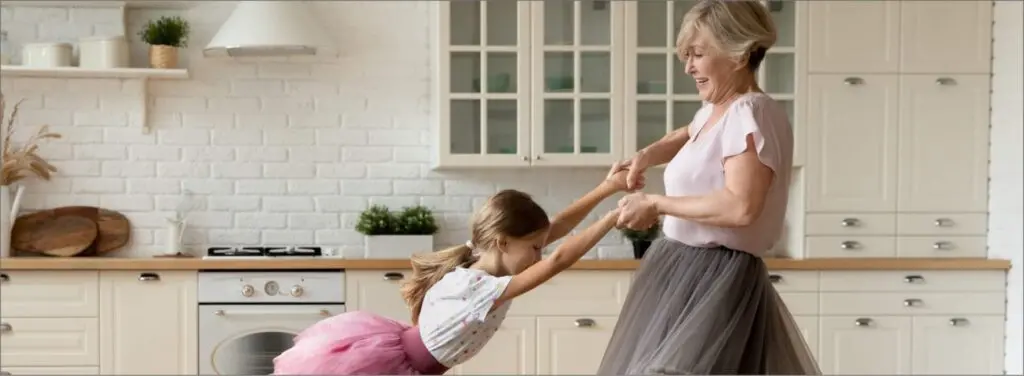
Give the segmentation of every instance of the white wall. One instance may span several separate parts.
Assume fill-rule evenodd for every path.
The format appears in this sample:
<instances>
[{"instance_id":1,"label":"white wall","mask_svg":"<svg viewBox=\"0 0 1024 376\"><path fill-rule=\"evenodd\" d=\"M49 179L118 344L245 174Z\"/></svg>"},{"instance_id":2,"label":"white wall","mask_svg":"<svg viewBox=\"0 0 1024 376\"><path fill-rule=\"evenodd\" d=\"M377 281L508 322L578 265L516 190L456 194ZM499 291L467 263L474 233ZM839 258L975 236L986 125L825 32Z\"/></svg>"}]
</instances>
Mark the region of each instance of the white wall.
<instances>
[{"instance_id":1,"label":"white wall","mask_svg":"<svg viewBox=\"0 0 1024 376\"><path fill-rule=\"evenodd\" d=\"M1022 308L1022 271L1024 264L1024 185L1024 156L1022 150L1024 143L1024 57L1024 1L997 1L994 12L993 47L993 81L992 92L989 241L989 256L993 258L1010 259L1013 267L1009 274L1007 308L1008 312L1006 346L1006 373L1011 374L1024 374L1024 347L1022 347L1024 319Z\"/></svg>"},{"instance_id":2,"label":"white wall","mask_svg":"<svg viewBox=\"0 0 1024 376\"><path fill-rule=\"evenodd\" d=\"M432 118L429 106L431 74L429 2L316 2L315 6L342 49L341 59L266 59L237 62L201 58L200 51L233 7L231 1L200 5L184 14L193 24L193 42L182 61L191 68L192 80L150 82L152 135L143 135L138 125L137 84L118 80L3 79L2 88L10 103L24 96L19 122L29 125L49 124L65 138L46 147L44 155L62 170L52 182L33 184L25 205L29 209L73 204L98 205L124 212L134 224L133 244L120 255L147 257L163 244L165 218L177 205L184 188L195 192L201 207L193 215L187 239L191 244L228 243L314 243L341 247L348 257L362 256L363 238L352 229L359 212L371 204L403 205L424 204L436 209L443 228L436 241L442 245L464 243L471 211L500 188L517 188L533 194L552 215L603 179L604 169L441 173L429 170ZM119 33L120 11L99 9L3 8L2 22L18 52L23 42L58 39L71 42L84 35ZM616 232L587 257L632 257ZM127 35L134 39L141 23L158 15L152 11L130 12ZM145 64L145 46L138 46L133 56L136 64ZM608 200L602 210L611 209L616 200Z\"/></svg>"}]
</instances>

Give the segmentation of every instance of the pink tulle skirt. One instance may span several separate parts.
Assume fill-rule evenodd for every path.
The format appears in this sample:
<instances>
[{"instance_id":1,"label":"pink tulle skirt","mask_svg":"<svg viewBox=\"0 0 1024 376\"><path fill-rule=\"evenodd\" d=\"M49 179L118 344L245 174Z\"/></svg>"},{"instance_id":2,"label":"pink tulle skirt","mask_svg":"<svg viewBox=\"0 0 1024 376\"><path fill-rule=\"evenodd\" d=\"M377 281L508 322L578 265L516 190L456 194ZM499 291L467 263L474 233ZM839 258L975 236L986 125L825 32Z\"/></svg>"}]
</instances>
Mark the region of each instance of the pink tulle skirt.
<instances>
[{"instance_id":1,"label":"pink tulle skirt","mask_svg":"<svg viewBox=\"0 0 1024 376\"><path fill-rule=\"evenodd\" d=\"M448 370L436 361L425 347L419 333L418 328L368 312L356 311L345 313L320 321L296 336L294 346L274 359L275 375L399 375L442 374Z\"/></svg>"}]
</instances>

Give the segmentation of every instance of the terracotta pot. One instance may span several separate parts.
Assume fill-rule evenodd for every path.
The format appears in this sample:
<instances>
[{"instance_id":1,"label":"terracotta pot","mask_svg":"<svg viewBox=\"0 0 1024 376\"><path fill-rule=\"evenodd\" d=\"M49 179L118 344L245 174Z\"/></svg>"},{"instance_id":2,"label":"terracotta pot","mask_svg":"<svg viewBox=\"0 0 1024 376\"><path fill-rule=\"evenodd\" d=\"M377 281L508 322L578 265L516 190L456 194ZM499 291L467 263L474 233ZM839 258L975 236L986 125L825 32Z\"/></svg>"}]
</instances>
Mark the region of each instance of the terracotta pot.
<instances>
[{"instance_id":1,"label":"terracotta pot","mask_svg":"<svg viewBox=\"0 0 1024 376\"><path fill-rule=\"evenodd\" d=\"M149 52L150 65L152 68L165 69L172 69L177 67L178 55L178 50L176 47L164 45L151 45Z\"/></svg>"}]
</instances>

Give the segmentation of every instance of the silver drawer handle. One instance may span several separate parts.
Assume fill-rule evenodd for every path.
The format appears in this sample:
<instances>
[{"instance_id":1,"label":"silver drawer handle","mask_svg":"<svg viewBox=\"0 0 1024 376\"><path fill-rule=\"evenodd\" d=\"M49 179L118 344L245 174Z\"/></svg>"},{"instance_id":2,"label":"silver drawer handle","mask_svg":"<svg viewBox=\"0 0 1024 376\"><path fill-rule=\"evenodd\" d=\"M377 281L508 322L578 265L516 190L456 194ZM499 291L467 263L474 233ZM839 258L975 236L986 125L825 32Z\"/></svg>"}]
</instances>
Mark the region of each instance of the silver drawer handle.
<instances>
[{"instance_id":1,"label":"silver drawer handle","mask_svg":"<svg viewBox=\"0 0 1024 376\"><path fill-rule=\"evenodd\" d=\"M948 250L953 248L953 246L951 242L943 241L938 241L933 244L933 249L938 250Z\"/></svg>"},{"instance_id":2,"label":"silver drawer handle","mask_svg":"<svg viewBox=\"0 0 1024 376\"><path fill-rule=\"evenodd\" d=\"M587 318L583 318L579 319L575 319L575 326L583 328L589 327L593 327L596 324L594 320Z\"/></svg>"},{"instance_id":3,"label":"silver drawer handle","mask_svg":"<svg viewBox=\"0 0 1024 376\"><path fill-rule=\"evenodd\" d=\"M956 84L956 80L952 78L946 77L940 77L935 80L936 85L954 85Z\"/></svg>"},{"instance_id":4,"label":"silver drawer handle","mask_svg":"<svg viewBox=\"0 0 1024 376\"><path fill-rule=\"evenodd\" d=\"M953 225L953 221L951 219L945 218L939 218L934 220L934 226L939 227L949 227Z\"/></svg>"},{"instance_id":5,"label":"silver drawer handle","mask_svg":"<svg viewBox=\"0 0 1024 376\"><path fill-rule=\"evenodd\" d=\"M390 281L398 281L404 279L404 275L401 273L393 272L389 272L384 274L384 279Z\"/></svg>"},{"instance_id":6,"label":"silver drawer handle","mask_svg":"<svg viewBox=\"0 0 1024 376\"><path fill-rule=\"evenodd\" d=\"M159 275L155 273L141 273L139 277L138 278L139 281L147 282L154 281L159 281L160 279Z\"/></svg>"},{"instance_id":7,"label":"silver drawer handle","mask_svg":"<svg viewBox=\"0 0 1024 376\"><path fill-rule=\"evenodd\" d=\"M904 282L907 283L916 283L923 282L924 280L923 276L917 275L909 275L904 277Z\"/></svg>"},{"instance_id":8,"label":"silver drawer handle","mask_svg":"<svg viewBox=\"0 0 1024 376\"><path fill-rule=\"evenodd\" d=\"M841 226L844 227L855 227L859 226L860 222L858 219L854 218L844 218L841 222Z\"/></svg>"},{"instance_id":9,"label":"silver drawer handle","mask_svg":"<svg viewBox=\"0 0 1024 376\"><path fill-rule=\"evenodd\" d=\"M6 274L0 274L0 282L8 282L10 281L10 277Z\"/></svg>"},{"instance_id":10,"label":"silver drawer handle","mask_svg":"<svg viewBox=\"0 0 1024 376\"><path fill-rule=\"evenodd\" d=\"M909 307L914 307L919 305L924 302L920 299L910 298L912 299L905 299L903 302L904 306Z\"/></svg>"},{"instance_id":11,"label":"silver drawer handle","mask_svg":"<svg viewBox=\"0 0 1024 376\"><path fill-rule=\"evenodd\" d=\"M844 80L844 84L850 86L855 85L859 85L864 83L863 79L859 77L849 77L845 79Z\"/></svg>"},{"instance_id":12,"label":"silver drawer handle","mask_svg":"<svg viewBox=\"0 0 1024 376\"><path fill-rule=\"evenodd\" d=\"M9 332L13 331L13 327L8 323L0 323L0 332Z\"/></svg>"},{"instance_id":13,"label":"silver drawer handle","mask_svg":"<svg viewBox=\"0 0 1024 376\"><path fill-rule=\"evenodd\" d=\"M855 249L859 248L859 243L855 241L843 241L840 245L841 249L848 250Z\"/></svg>"},{"instance_id":14,"label":"silver drawer handle","mask_svg":"<svg viewBox=\"0 0 1024 376\"><path fill-rule=\"evenodd\" d=\"M969 323L969 320L965 318L951 318L948 323L952 326L960 326L965 325Z\"/></svg>"},{"instance_id":15,"label":"silver drawer handle","mask_svg":"<svg viewBox=\"0 0 1024 376\"><path fill-rule=\"evenodd\" d=\"M774 274L770 274L769 277L770 282L774 284L774 283L778 283L782 281L783 277L780 275Z\"/></svg>"},{"instance_id":16,"label":"silver drawer handle","mask_svg":"<svg viewBox=\"0 0 1024 376\"><path fill-rule=\"evenodd\" d=\"M855 325L859 327L866 327L871 325L873 321L869 318L859 318L855 320Z\"/></svg>"}]
</instances>

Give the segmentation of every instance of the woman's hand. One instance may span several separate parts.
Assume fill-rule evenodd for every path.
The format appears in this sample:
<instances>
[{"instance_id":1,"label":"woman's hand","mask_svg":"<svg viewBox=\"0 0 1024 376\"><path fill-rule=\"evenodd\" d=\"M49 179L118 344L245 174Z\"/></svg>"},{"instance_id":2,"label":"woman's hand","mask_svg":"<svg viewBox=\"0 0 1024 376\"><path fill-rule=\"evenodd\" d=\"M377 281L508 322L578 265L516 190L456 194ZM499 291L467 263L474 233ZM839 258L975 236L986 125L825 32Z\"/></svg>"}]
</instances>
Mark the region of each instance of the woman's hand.
<instances>
[{"instance_id":1,"label":"woman's hand","mask_svg":"<svg viewBox=\"0 0 1024 376\"><path fill-rule=\"evenodd\" d=\"M620 212L616 227L622 228L624 227L634 230L645 230L653 226L658 221L658 212L654 201L650 200L643 192L637 192L628 195L621 199L618 204Z\"/></svg>"},{"instance_id":2,"label":"woman's hand","mask_svg":"<svg viewBox=\"0 0 1024 376\"><path fill-rule=\"evenodd\" d=\"M650 160L646 153L641 152L629 159L617 162L613 165L608 175L609 179L619 172L625 172L623 179L624 188L621 190L631 192L645 188L645 181L644 174L646 170L650 165Z\"/></svg>"}]
</instances>

